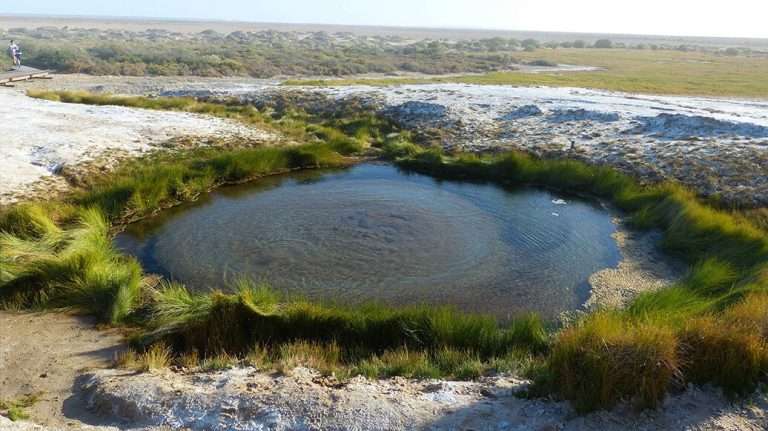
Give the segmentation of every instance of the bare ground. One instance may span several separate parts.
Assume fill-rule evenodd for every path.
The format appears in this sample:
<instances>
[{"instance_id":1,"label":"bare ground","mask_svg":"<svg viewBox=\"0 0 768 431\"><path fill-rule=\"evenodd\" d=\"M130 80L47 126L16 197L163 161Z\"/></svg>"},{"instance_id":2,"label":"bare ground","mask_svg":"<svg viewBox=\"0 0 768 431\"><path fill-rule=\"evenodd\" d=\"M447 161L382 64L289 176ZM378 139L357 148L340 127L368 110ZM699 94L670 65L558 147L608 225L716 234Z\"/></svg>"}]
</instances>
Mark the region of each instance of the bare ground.
<instances>
[{"instance_id":1,"label":"bare ground","mask_svg":"<svg viewBox=\"0 0 768 431\"><path fill-rule=\"evenodd\" d=\"M78 427L81 423L79 419L90 416L74 389L75 378L81 373L110 366L115 353L124 348L121 334L114 330L98 330L92 319L61 313L20 313L1 311L0 316L0 400L16 400L25 395L38 394L41 400L28 410L32 420L38 423L61 428Z\"/></svg>"}]
</instances>

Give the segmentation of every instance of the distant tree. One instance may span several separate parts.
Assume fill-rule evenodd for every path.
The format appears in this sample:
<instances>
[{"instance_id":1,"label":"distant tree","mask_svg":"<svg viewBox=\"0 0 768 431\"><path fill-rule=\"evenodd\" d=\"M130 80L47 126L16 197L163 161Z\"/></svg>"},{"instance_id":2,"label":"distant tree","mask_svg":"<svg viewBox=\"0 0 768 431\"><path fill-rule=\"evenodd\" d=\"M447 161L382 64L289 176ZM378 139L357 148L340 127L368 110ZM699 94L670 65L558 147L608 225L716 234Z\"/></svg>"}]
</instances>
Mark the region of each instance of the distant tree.
<instances>
[{"instance_id":1,"label":"distant tree","mask_svg":"<svg viewBox=\"0 0 768 431\"><path fill-rule=\"evenodd\" d=\"M573 42L573 47L576 48L585 48L587 45L585 41L581 40L577 40Z\"/></svg>"},{"instance_id":2,"label":"distant tree","mask_svg":"<svg viewBox=\"0 0 768 431\"><path fill-rule=\"evenodd\" d=\"M729 48L728 48L724 51L726 55L732 56L736 56L740 53L738 49L736 48L731 47Z\"/></svg>"},{"instance_id":3,"label":"distant tree","mask_svg":"<svg viewBox=\"0 0 768 431\"><path fill-rule=\"evenodd\" d=\"M612 48L613 47L613 43L611 40L607 39L600 39L595 42L594 45L595 48L604 49Z\"/></svg>"},{"instance_id":4,"label":"distant tree","mask_svg":"<svg viewBox=\"0 0 768 431\"><path fill-rule=\"evenodd\" d=\"M486 39L482 41L486 46L488 51L495 52L506 48L507 44L507 40L500 37L496 37L494 38Z\"/></svg>"},{"instance_id":5,"label":"distant tree","mask_svg":"<svg viewBox=\"0 0 768 431\"><path fill-rule=\"evenodd\" d=\"M432 41L427 44L426 51L427 55L428 55L432 57L439 57L444 51L444 47L442 43L438 41Z\"/></svg>"},{"instance_id":6,"label":"distant tree","mask_svg":"<svg viewBox=\"0 0 768 431\"><path fill-rule=\"evenodd\" d=\"M529 48L535 49L539 47L539 43L537 40L533 39L526 39L521 42L522 47L529 51Z\"/></svg>"},{"instance_id":7,"label":"distant tree","mask_svg":"<svg viewBox=\"0 0 768 431\"><path fill-rule=\"evenodd\" d=\"M563 48L572 48L574 47L574 43L573 42L563 41L565 42L561 42L560 46Z\"/></svg>"}]
</instances>

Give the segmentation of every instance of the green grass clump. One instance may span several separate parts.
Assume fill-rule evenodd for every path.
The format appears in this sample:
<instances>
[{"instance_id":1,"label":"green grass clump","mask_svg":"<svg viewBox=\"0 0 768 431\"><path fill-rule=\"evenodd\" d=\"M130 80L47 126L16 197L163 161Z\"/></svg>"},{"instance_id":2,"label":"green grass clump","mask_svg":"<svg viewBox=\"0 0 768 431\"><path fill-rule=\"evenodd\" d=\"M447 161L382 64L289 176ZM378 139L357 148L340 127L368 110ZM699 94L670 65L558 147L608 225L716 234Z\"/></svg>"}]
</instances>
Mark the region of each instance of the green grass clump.
<instances>
[{"instance_id":1,"label":"green grass clump","mask_svg":"<svg viewBox=\"0 0 768 431\"><path fill-rule=\"evenodd\" d=\"M31 205L17 208L9 213L11 218L33 219L38 221L36 227L0 233L0 303L9 308L72 308L97 315L107 322L116 323L124 319L132 310L140 293L142 270L137 260L120 255L112 246L108 232L109 224L97 209L79 209L75 217L61 226L54 220L55 214L49 213L46 207ZM25 211L29 213L25 216L21 215Z\"/></svg>"},{"instance_id":2,"label":"green grass clump","mask_svg":"<svg viewBox=\"0 0 768 431\"><path fill-rule=\"evenodd\" d=\"M139 343L145 347L160 342L170 345L178 358L195 351L204 359L227 354L243 359L256 354L255 363L277 364L277 369L285 371L300 365L314 367L327 374L352 373L383 376L398 375L443 375L467 379L497 371L507 371L511 368L498 369L500 356L508 358L508 367L512 366L513 356L525 351L530 357L543 354L548 347L548 334L539 318L532 315L522 317L507 324L498 323L493 317L463 313L447 307L419 307L395 308L374 304L359 306L347 306L283 299L267 286L240 279L227 289L235 293L215 292L195 295L177 284L167 284L154 294L147 330Z\"/></svg>"},{"instance_id":3,"label":"green grass clump","mask_svg":"<svg viewBox=\"0 0 768 431\"><path fill-rule=\"evenodd\" d=\"M307 131L329 145L335 151L344 155L348 155L358 153L364 150L368 145L367 136L356 137L347 135L341 130L331 127L319 125L308 125Z\"/></svg>"},{"instance_id":4,"label":"green grass clump","mask_svg":"<svg viewBox=\"0 0 768 431\"><path fill-rule=\"evenodd\" d=\"M305 341L296 341L282 344L277 349L277 357L274 362L278 371L288 373L297 367L308 367L316 370L325 375L332 375L340 370L342 358L342 351L338 344L334 343L323 344Z\"/></svg>"},{"instance_id":5,"label":"green grass clump","mask_svg":"<svg viewBox=\"0 0 768 431\"><path fill-rule=\"evenodd\" d=\"M161 343L157 343L150 346L144 351L139 353L135 350L131 349L121 352L114 359L114 366L119 368L135 370L144 372L149 371L165 369L172 364L173 355L170 349L165 345ZM200 364L195 360L195 366Z\"/></svg>"},{"instance_id":6,"label":"green grass clump","mask_svg":"<svg viewBox=\"0 0 768 431\"><path fill-rule=\"evenodd\" d=\"M139 369L142 371L147 371L158 370L166 368L171 364L172 356L170 349L161 343L156 343L139 356L138 359Z\"/></svg>"},{"instance_id":7,"label":"green grass clump","mask_svg":"<svg viewBox=\"0 0 768 431\"><path fill-rule=\"evenodd\" d=\"M263 176L294 169L341 166L346 164L338 154L326 145L316 144L284 148L263 148L219 151L211 150L201 150L185 156L175 156L171 159L161 157L151 161L141 160L127 163L104 179L94 181L85 192L76 197L75 202L82 206L94 206L100 208L112 219L133 219L145 216L165 207L195 198L202 193L222 184L242 182Z\"/></svg>"},{"instance_id":8,"label":"green grass clump","mask_svg":"<svg viewBox=\"0 0 768 431\"><path fill-rule=\"evenodd\" d=\"M207 371L218 371L230 369L236 366L240 362L238 358L227 353L220 353L220 354L206 358L199 362L200 369Z\"/></svg>"},{"instance_id":9,"label":"green grass clump","mask_svg":"<svg viewBox=\"0 0 768 431\"><path fill-rule=\"evenodd\" d=\"M39 401L40 393L26 395L16 400L8 401L0 400L0 411L4 411L8 419L15 422L15 421L26 420L30 418L27 410Z\"/></svg>"},{"instance_id":10,"label":"green grass clump","mask_svg":"<svg viewBox=\"0 0 768 431\"><path fill-rule=\"evenodd\" d=\"M660 403L679 372L679 362L676 339L672 331L665 328L649 325L633 326L619 316L608 313L598 313L587 318L576 327L565 330L555 341L549 361L553 391L572 402L577 411L586 412L602 408L609 408L623 400L630 401L643 408L654 407Z\"/></svg>"},{"instance_id":11,"label":"green grass clump","mask_svg":"<svg viewBox=\"0 0 768 431\"><path fill-rule=\"evenodd\" d=\"M409 378L436 378L441 375L440 371L430 360L429 355L425 352L417 350L411 350L407 348L400 348L398 349L385 351L381 356L374 356L373 358L362 361L356 371L360 374L372 378L384 378L394 376L401 376Z\"/></svg>"},{"instance_id":12,"label":"green grass clump","mask_svg":"<svg viewBox=\"0 0 768 431\"><path fill-rule=\"evenodd\" d=\"M761 382L765 380L768 370L768 294L763 292L751 294L718 315L708 315L687 322L681 331L681 350L686 358L683 370L688 380L699 383L713 382L732 395L747 395L755 390Z\"/></svg>"},{"instance_id":13,"label":"green grass clump","mask_svg":"<svg viewBox=\"0 0 768 431\"><path fill-rule=\"evenodd\" d=\"M281 301L268 287L240 281L233 294L220 293L194 294L177 285L168 286L157 292L152 307L152 330L146 335L149 341L164 339L179 352L197 351L206 356L226 352L244 355L255 345L289 343L297 340L323 344L336 343L347 348L379 353L405 346L417 350L438 350L446 347L469 352L483 359L505 354L514 349L528 349L539 354L547 349L548 336L540 319L534 316L526 316L503 326L492 317L463 313L447 307L422 307L395 308L373 304L355 307L330 304L325 305L301 301Z\"/></svg>"}]
</instances>

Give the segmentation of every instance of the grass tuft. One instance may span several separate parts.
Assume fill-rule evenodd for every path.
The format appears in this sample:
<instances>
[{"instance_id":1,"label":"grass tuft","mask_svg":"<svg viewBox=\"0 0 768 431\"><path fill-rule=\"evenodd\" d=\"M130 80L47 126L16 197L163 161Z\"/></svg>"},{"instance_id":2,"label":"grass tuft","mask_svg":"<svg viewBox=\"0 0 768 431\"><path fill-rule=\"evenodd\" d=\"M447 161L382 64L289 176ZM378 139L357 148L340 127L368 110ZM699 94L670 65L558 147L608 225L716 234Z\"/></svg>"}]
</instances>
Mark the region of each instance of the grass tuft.
<instances>
[{"instance_id":1,"label":"grass tuft","mask_svg":"<svg viewBox=\"0 0 768 431\"><path fill-rule=\"evenodd\" d=\"M631 401L642 408L651 408L658 405L679 374L679 363L676 338L670 330L649 325L631 326L617 315L603 312L590 316L578 326L565 330L555 342L550 360L550 367L556 392L566 399L572 401L578 412L585 412L612 407L621 400Z\"/></svg>"}]
</instances>

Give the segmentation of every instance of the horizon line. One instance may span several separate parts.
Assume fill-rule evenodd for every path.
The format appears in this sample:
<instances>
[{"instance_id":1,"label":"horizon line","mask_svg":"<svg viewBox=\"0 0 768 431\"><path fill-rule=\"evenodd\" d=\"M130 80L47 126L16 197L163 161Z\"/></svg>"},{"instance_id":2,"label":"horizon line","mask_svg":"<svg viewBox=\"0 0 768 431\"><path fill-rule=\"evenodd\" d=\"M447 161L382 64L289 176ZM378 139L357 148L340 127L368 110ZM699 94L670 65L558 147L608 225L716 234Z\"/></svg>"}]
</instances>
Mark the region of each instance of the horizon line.
<instances>
[{"instance_id":1,"label":"horizon line","mask_svg":"<svg viewBox=\"0 0 768 431\"><path fill-rule=\"evenodd\" d=\"M146 20L173 23L195 23L273 25L322 26L332 26L356 28L372 28L400 30L426 30L436 31L440 30L469 32L474 31L520 33L539 33L584 35L644 37L697 39L713 39L768 40L768 37L733 36L683 35L640 33L626 33L544 30L512 29L487 27L441 26L431 26L425 25L421 26L384 24L343 24L312 22L301 22L285 21L281 22L265 21L253 21L233 19L216 19L173 17L110 15L43 14L0 12L0 18L42 18L72 20L89 20L93 21L106 20L118 20L140 22Z\"/></svg>"}]
</instances>

